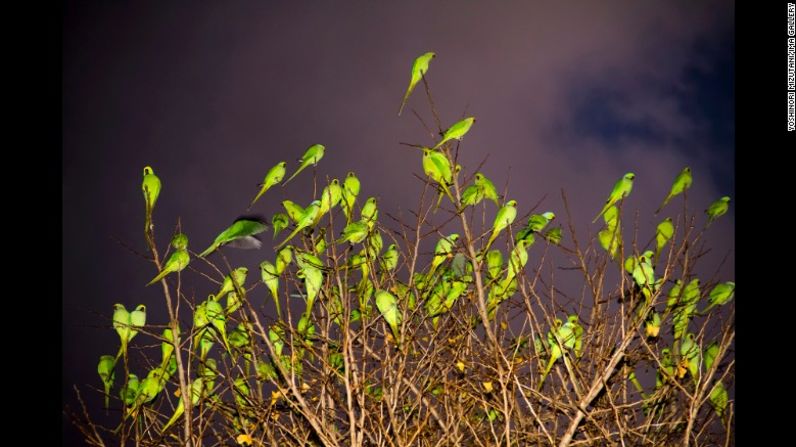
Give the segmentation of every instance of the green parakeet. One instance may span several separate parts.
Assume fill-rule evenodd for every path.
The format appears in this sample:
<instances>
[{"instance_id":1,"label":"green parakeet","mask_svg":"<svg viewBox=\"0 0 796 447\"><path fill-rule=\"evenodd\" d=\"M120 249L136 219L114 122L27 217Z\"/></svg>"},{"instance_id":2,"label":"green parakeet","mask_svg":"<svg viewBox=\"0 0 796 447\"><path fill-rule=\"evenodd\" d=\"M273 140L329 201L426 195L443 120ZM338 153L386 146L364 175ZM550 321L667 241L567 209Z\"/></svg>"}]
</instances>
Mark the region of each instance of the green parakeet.
<instances>
[{"instance_id":1,"label":"green parakeet","mask_svg":"<svg viewBox=\"0 0 796 447\"><path fill-rule=\"evenodd\" d=\"M144 195L146 208L146 229L150 229L152 211L153 211L161 190L161 180L154 174L153 169L149 166L145 166L143 172L142 190Z\"/></svg>"},{"instance_id":2,"label":"green parakeet","mask_svg":"<svg viewBox=\"0 0 796 447\"><path fill-rule=\"evenodd\" d=\"M273 238L274 240L278 234L289 226L289 218L287 214L281 213L276 213L272 216L271 223L274 231Z\"/></svg>"},{"instance_id":3,"label":"green parakeet","mask_svg":"<svg viewBox=\"0 0 796 447\"><path fill-rule=\"evenodd\" d=\"M493 223L491 235L484 249L485 253L486 252L502 230L508 227L512 224L516 217L517 211L516 209L517 201L512 199L507 202L497 213Z\"/></svg>"},{"instance_id":4,"label":"green parakeet","mask_svg":"<svg viewBox=\"0 0 796 447\"><path fill-rule=\"evenodd\" d=\"M546 377L556 361L563 355L562 349L555 337L554 333L557 332L562 328L562 321L557 318L554 320L553 327L547 332L547 339L550 350L550 357L541 377L537 390L541 390ZM559 332L559 339L561 339L561 333Z\"/></svg>"},{"instance_id":5,"label":"green parakeet","mask_svg":"<svg viewBox=\"0 0 796 447\"><path fill-rule=\"evenodd\" d=\"M171 358L174 351L174 338L172 334L172 330L170 328L166 328L162 333L162 337L165 339L161 343L162 358L160 366L164 371L168 364ZM179 335L179 330L177 332Z\"/></svg>"},{"instance_id":6,"label":"green parakeet","mask_svg":"<svg viewBox=\"0 0 796 447\"><path fill-rule=\"evenodd\" d=\"M443 153L424 147L422 147L423 152L422 165L425 174L433 180L438 183L444 193L451 201L456 202L451 193L448 186L452 183L452 172L450 164L447 158Z\"/></svg>"},{"instance_id":7,"label":"green parakeet","mask_svg":"<svg viewBox=\"0 0 796 447\"><path fill-rule=\"evenodd\" d=\"M105 401L105 408L107 409L109 405L110 390L113 384L115 376L114 369L116 358L110 355L102 355L100 358L97 369L99 375L104 385Z\"/></svg>"},{"instance_id":8,"label":"green parakeet","mask_svg":"<svg viewBox=\"0 0 796 447\"><path fill-rule=\"evenodd\" d=\"M718 381L714 386L709 396L711 404L719 418L722 418L728 404L729 399L727 391L721 381Z\"/></svg>"},{"instance_id":9,"label":"green parakeet","mask_svg":"<svg viewBox=\"0 0 796 447\"><path fill-rule=\"evenodd\" d=\"M569 327L571 331L571 335L569 339L563 340L566 347L574 351L576 358L580 358L582 356L583 348L583 340L584 328L579 323L579 317L574 314L568 316L568 321L563 325Z\"/></svg>"},{"instance_id":10,"label":"green parakeet","mask_svg":"<svg viewBox=\"0 0 796 447\"><path fill-rule=\"evenodd\" d=\"M198 377L191 383L191 403L192 407L198 404L204 388L204 381L203 377ZM165 431L181 417L184 412L184 400L181 396L174 413L165 426L161 429L161 433L165 433Z\"/></svg>"},{"instance_id":11,"label":"green parakeet","mask_svg":"<svg viewBox=\"0 0 796 447\"><path fill-rule=\"evenodd\" d=\"M562 227L555 227L557 228L552 228L547 231L544 236L547 241L555 245L559 245L562 239Z\"/></svg>"},{"instance_id":12,"label":"green parakeet","mask_svg":"<svg viewBox=\"0 0 796 447\"><path fill-rule=\"evenodd\" d=\"M281 248L285 244L301 231L311 226L315 220L319 213L320 207L320 200L314 200L304 212L299 220L296 224L296 227L290 235L277 246L277 248Z\"/></svg>"},{"instance_id":13,"label":"green parakeet","mask_svg":"<svg viewBox=\"0 0 796 447\"><path fill-rule=\"evenodd\" d=\"M699 369L701 353L701 350L695 339L694 333L688 333L681 339L680 350L681 363L686 364L692 378L696 381L699 376ZM679 378L683 376L682 374L678 374Z\"/></svg>"},{"instance_id":14,"label":"green parakeet","mask_svg":"<svg viewBox=\"0 0 796 447\"><path fill-rule=\"evenodd\" d=\"M206 314L209 321L212 326L219 334L226 349L229 350L229 345L226 330L226 316L222 305L217 301L211 299L206 301Z\"/></svg>"},{"instance_id":15,"label":"green parakeet","mask_svg":"<svg viewBox=\"0 0 796 447\"><path fill-rule=\"evenodd\" d=\"M632 189L635 174L631 172L627 173L615 184L611 193L606 201L604 206L600 212L594 219L592 223L595 223L600 216L604 213L612 206L630 194Z\"/></svg>"},{"instance_id":16,"label":"green parakeet","mask_svg":"<svg viewBox=\"0 0 796 447\"><path fill-rule=\"evenodd\" d=\"M507 277L513 279L518 276L520 272L527 262L528 258L526 243L524 240L519 240L510 253L509 258L508 270Z\"/></svg>"},{"instance_id":17,"label":"green parakeet","mask_svg":"<svg viewBox=\"0 0 796 447\"><path fill-rule=\"evenodd\" d=\"M324 215L340 203L342 196L342 192L343 188L340 184L339 180L335 178L322 190L319 214L315 221L316 225L321 215Z\"/></svg>"},{"instance_id":18,"label":"green parakeet","mask_svg":"<svg viewBox=\"0 0 796 447\"><path fill-rule=\"evenodd\" d=\"M205 257L223 245L228 245L235 248L248 249L259 249L262 244L256 235L268 229L267 224L258 218L240 217L230 226L217 236L212 244L203 252L198 257Z\"/></svg>"},{"instance_id":19,"label":"green parakeet","mask_svg":"<svg viewBox=\"0 0 796 447\"><path fill-rule=\"evenodd\" d=\"M435 247L434 258L433 256L431 267L428 274L433 274L437 267L443 263L444 261L453 257L453 249L459 238L459 234L453 233L445 237L441 238L437 243Z\"/></svg>"},{"instance_id":20,"label":"green parakeet","mask_svg":"<svg viewBox=\"0 0 796 447\"><path fill-rule=\"evenodd\" d=\"M378 216L377 199L374 197L369 197L366 201L361 210L360 215L360 220L368 225L368 227L372 229L375 225L377 221Z\"/></svg>"},{"instance_id":21,"label":"green parakeet","mask_svg":"<svg viewBox=\"0 0 796 447\"><path fill-rule=\"evenodd\" d=\"M286 185L302 171L310 165L316 166L321 159L323 158L325 150L325 146L318 144L314 144L307 149L302 157L298 159L300 166L288 180L284 182L282 186Z\"/></svg>"},{"instance_id":22,"label":"green parakeet","mask_svg":"<svg viewBox=\"0 0 796 447\"><path fill-rule=\"evenodd\" d=\"M398 308L396 298L389 292L385 290L378 290L375 294L375 299L376 305L382 315L392 330L394 340L398 345L400 342L400 334L401 314Z\"/></svg>"},{"instance_id":23,"label":"green parakeet","mask_svg":"<svg viewBox=\"0 0 796 447\"><path fill-rule=\"evenodd\" d=\"M215 300L218 301L222 299L227 293L234 291L238 288L244 290L245 283L248 273L248 267L237 267L229 274L224 276L220 290L215 295Z\"/></svg>"},{"instance_id":24,"label":"green parakeet","mask_svg":"<svg viewBox=\"0 0 796 447\"><path fill-rule=\"evenodd\" d=\"M266 260L260 263L260 268L262 280L268 288L272 296L277 312L278 317L281 319L281 310L279 302L278 288L279 286L279 275L276 271L276 267L270 262Z\"/></svg>"},{"instance_id":25,"label":"green parakeet","mask_svg":"<svg viewBox=\"0 0 796 447\"><path fill-rule=\"evenodd\" d=\"M500 277L501 272L503 267L503 255L498 249L488 251L486 258L487 266L487 273L490 280L495 280Z\"/></svg>"},{"instance_id":26,"label":"green parakeet","mask_svg":"<svg viewBox=\"0 0 796 447\"><path fill-rule=\"evenodd\" d=\"M146 323L146 306L143 304L139 304L135 310L129 313L129 323L130 329L128 339L128 343L139 331L139 330L143 329Z\"/></svg>"},{"instance_id":27,"label":"green parakeet","mask_svg":"<svg viewBox=\"0 0 796 447\"><path fill-rule=\"evenodd\" d=\"M307 299L307 305L305 314L310 314L315 299L320 291L323 281L323 273L321 269L323 265L318 258L308 253L299 253L296 258L299 269L299 273L304 277Z\"/></svg>"},{"instance_id":28,"label":"green parakeet","mask_svg":"<svg viewBox=\"0 0 796 447\"><path fill-rule=\"evenodd\" d=\"M719 217L725 214L728 210L729 203L731 199L729 196L724 196L719 199L711 204L707 210L705 211L708 216L708 224L712 223L715 220Z\"/></svg>"},{"instance_id":29,"label":"green parakeet","mask_svg":"<svg viewBox=\"0 0 796 447\"><path fill-rule=\"evenodd\" d=\"M493 182L481 173L477 171L475 175L474 183L480 192L483 198L493 201L495 205L499 206L499 196Z\"/></svg>"},{"instance_id":30,"label":"green parakeet","mask_svg":"<svg viewBox=\"0 0 796 447\"><path fill-rule=\"evenodd\" d=\"M359 180L353 172L348 172L343 183L342 196L341 202L344 213L348 222L350 223L352 218L354 206L359 193L361 185Z\"/></svg>"},{"instance_id":31,"label":"green parakeet","mask_svg":"<svg viewBox=\"0 0 796 447\"><path fill-rule=\"evenodd\" d=\"M284 247L277 252L275 263L276 271L275 269L277 275L281 275L289 264L292 262L293 256L293 247L289 245Z\"/></svg>"},{"instance_id":32,"label":"green parakeet","mask_svg":"<svg viewBox=\"0 0 796 447\"><path fill-rule=\"evenodd\" d=\"M341 236L336 242L336 244L340 244L347 241L353 245L364 241L369 232L369 228L367 224L361 221L349 223L342 231Z\"/></svg>"},{"instance_id":33,"label":"green parakeet","mask_svg":"<svg viewBox=\"0 0 796 447\"><path fill-rule=\"evenodd\" d=\"M700 297L699 279L695 278L685 286L678 304L674 307L673 314L673 322L674 336L675 340L680 339L685 332L691 319L696 312L697 303Z\"/></svg>"},{"instance_id":34,"label":"green parakeet","mask_svg":"<svg viewBox=\"0 0 796 447\"><path fill-rule=\"evenodd\" d=\"M672 184L670 191L662 203L654 214L658 214L667 204L672 198L682 193L686 190L689 189L692 183L692 176L690 167L685 167L675 178Z\"/></svg>"},{"instance_id":35,"label":"green parakeet","mask_svg":"<svg viewBox=\"0 0 796 447\"><path fill-rule=\"evenodd\" d=\"M716 342L714 342L704 349L703 356L703 362L706 372L710 370L715 360L718 355L720 348L719 344Z\"/></svg>"},{"instance_id":36,"label":"green parakeet","mask_svg":"<svg viewBox=\"0 0 796 447\"><path fill-rule=\"evenodd\" d=\"M675 377L675 366L671 355L671 351L668 347L661 350L660 359L660 365L656 374L656 390L661 388L665 383Z\"/></svg>"},{"instance_id":37,"label":"green parakeet","mask_svg":"<svg viewBox=\"0 0 796 447\"><path fill-rule=\"evenodd\" d=\"M136 400L139 393L140 388L140 384L139 379L135 374L130 373L127 378L127 383L120 390L120 397L126 406L130 406L134 404Z\"/></svg>"},{"instance_id":38,"label":"green parakeet","mask_svg":"<svg viewBox=\"0 0 796 447\"><path fill-rule=\"evenodd\" d=\"M380 265L382 272L388 272L392 271L397 267L399 259L399 253L396 244L393 243L388 246L386 251L381 255Z\"/></svg>"},{"instance_id":39,"label":"green parakeet","mask_svg":"<svg viewBox=\"0 0 796 447\"><path fill-rule=\"evenodd\" d=\"M453 139L462 140L465 135L466 135L475 121L475 117L468 117L453 124L443 133L442 140L432 149L437 149L445 143Z\"/></svg>"},{"instance_id":40,"label":"green parakeet","mask_svg":"<svg viewBox=\"0 0 796 447\"><path fill-rule=\"evenodd\" d=\"M138 391L135 401L128 410L128 416L135 416L143 405L154 400L157 395L163 390L165 383L163 371L159 368L151 369L146 377L139 382Z\"/></svg>"},{"instance_id":41,"label":"green parakeet","mask_svg":"<svg viewBox=\"0 0 796 447\"><path fill-rule=\"evenodd\" d=\"M281 357L284 346L285 340L285 335L284 330L282 327L275 324L271 328L268 333L269 339L272 344L274 348L275 353L277 357Z\"/></svg>"},{"instance_id":42,"label":"green parakeet","mask_svg":"<svg viewBox=\"0 0 796 447\"><path fill-rule=\"evenodd\" d=\"M305 212L305 209L291 200L283 200L282 204L287 213L289 217L293 222L298 223Z\"/></svg>"},{"instance_id":43,"label":"green parakeet","mask_svg":"<svg viewBox=\"0 0 796 447\"><path fill-rule=\"evenodd\" d=\"M615 205L610 207L604 212L603 217L605 223L607 228L615 228L619 221L619 209Z\"/></svg>"},{"instance_id":44,"label":"green parakeet","mask_svg":"<svg viewBox=\"0 0 796 447\"><path fill-rule=\"evenodd\" d=\"M161 272L152 279L147 285L147 287L161 280L170 273L179 272L186 268L190 261L190 256L187 250L181 249L172 253L169 258L163 266Z\"/></svg>"},{"instance_id":45,"label":"green parakeet","mask_svg":"<svg viewBox=\"0 0 796 447\"><path fill-rule=\"evenodd\" d=\"M616 257L619 252L621 237L621 233L618 228L613 228L609 227L602 230L598 233L598 238L601 245L609 254L612 259Z\"/></svg>"},{"instance_id":46,"label":"green parakeet","mask_svg":"<svg viewBox=\"0 0 796 447\"><path fill-rule=\"evenodd\" d=\"M527 225L517 234L516 241L525 240L534 233L540 233L551 221L555 219L555 214L552 212L546 212L542 214L534 214L530 216Z\"/></svg>"},{"instance_id":47,"label":"green parakeet","mask_svg":"<svg viewBox=\"0 0 796 447\"><path fill-rule=\"evenodd\" d=\"M263 182L259 185L261 188L260 190L251 202L247 210L249 210L255 203L268 189L282 181L286 173L286 162L282 161L269 169L264 178Z\"/></svg>"},{"instance_id":48,"label":"green parakeet","mask_svg":"<svg viewBox=\"0 0 796 447\"><path fill-rule=\"evenodd\" d=\"M402 101L399 109L398 116L400 116L405 105L409 97L418 83L428 70L431 60L436 56L434 52L426 52L415 59L412 66L410 82Z\"/></svg>"},{"instance_id":49,"label":"green parakeet","mask_svg":"<svg viewBox=\"0 0 796 447\"><path fill-rule=\"evenodd\" d=\"M188 246L188 236L183 233L176 233L172 238L170 242L171 246L176 250L186 250Z\"/></svg>"},{"instance_id":50,"label":"green parakeet","mask_svg":"<svg viewBox=\"0 0 796 447\"><path fill-rule=\"evenodd\" d=\"M651 259L646 256L646 254L639 257L632 270L632 276L636 284L643 290L646 288L651 289L655 281L653 268Z\"/></svg>"},{"instance_id":51,"label":"green parakeet","mask_svg":"<svg viewBox=\"0 0 796 447\"><path fill-rule=\"evenodd\" d=\"M114 310L112 319L113 321L113 327L116 331L120 339L120 348L119 353L124 355L126 359L127 355L127 344L131 336L130 315L123 304L116 303L114 306ZM119 355L118 353L116 357L118 359Z\"/></svg>"},{"instance_id":52,"label":"green parakeet","mask_svg":"<svg viewBox=\"0 0 796 447\"><path fill-rule=\"evenodd\" d=\"M730 281L718 284L711 291L708 298L710 305L701 312L703 315L717 305L723 305L729 302L734 297L735 283Z\"/></svg>"},{"instance_id":53,"label":"green parakeet","mask_svg":"<svg viewBox=\"0 0 796 447\"><path fill-rule=\"evenodd\" d=\"M660 253L664 247L672 237L674 233L674 226L671 217L668 217L658 224L656 231L656 245L655 260L659 259Z\"/></svg>"}]
</instances>

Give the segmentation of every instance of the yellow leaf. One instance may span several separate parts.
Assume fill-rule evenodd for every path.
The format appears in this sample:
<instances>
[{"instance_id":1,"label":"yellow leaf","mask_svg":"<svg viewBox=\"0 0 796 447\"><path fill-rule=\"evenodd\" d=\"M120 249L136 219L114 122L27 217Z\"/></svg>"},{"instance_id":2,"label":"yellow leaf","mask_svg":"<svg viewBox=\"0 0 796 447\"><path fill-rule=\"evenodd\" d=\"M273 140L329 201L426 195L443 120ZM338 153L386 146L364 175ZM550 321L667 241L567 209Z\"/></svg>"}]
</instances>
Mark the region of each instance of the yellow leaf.
<instances>
[{"instance_id":1,"label":"yellow leaf","mask_svg":"<svg viewBox=\"0 0 796 447\"><path fill-rule=\"evenodd\" d=\"M463 373L465 369L465 365L462 361L458 361L456 364L457 369L459 369L459 371Z\"/></svg>"},{"instance_id":2,"label":"yellow leaf","mask_svg":"<svg viewBox=\"0 0 796 447\"><path fill-rule=\"evenodd\" d=\"M247 434L241 434L237 436L236 440L238 444L243 445L252 445L253 441L251 436Z\"/></svg>"},{"instance_id":3,"label":"yellow leaf","mask_svg":"<svg viewBox=\"0 0 796 447\"><path fill-rule=\"evenodd\" d=\"M489 382L483 382L482 384L486 392L492 392L493 390L493 386L491 381L487 381Z\"/></svg>"}]
</instances>

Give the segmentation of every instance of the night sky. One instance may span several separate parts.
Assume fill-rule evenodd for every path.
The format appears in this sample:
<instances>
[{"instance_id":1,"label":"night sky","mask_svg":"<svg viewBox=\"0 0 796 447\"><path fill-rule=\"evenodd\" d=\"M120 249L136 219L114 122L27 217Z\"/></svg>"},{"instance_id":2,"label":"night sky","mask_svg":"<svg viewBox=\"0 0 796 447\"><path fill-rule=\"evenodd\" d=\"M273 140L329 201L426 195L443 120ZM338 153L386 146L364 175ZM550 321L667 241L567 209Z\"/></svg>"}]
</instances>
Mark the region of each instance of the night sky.
<instances>
[{"instance_id":1,"label":"night sky","mask_svg":"<svg viewBox=\"0 0 796 447\"><path fill-rule=\"evenodd\" d=\"M268 167L287 159L289 174L306 147L319 142L328 148L317 175L342 178L351 169L362 179L363 196L377 195L383 212L414 209L423 184L411 174L422 172L419 154L398 144L435 142L411 112L412 108L433 124L421 87L416 90L401 117L396 115L415 57L429 50L437 53L427 75L444 128L468 114L478 120L460 146L460 163L471 171L488 156L482 171L517 201L521 216L544 197L541 207L565 216L559 190L566 191L579 233L585 235L600 230L590 223L616 180L629 170L638 175L628 205L650 229L661 219L651 217L679 170L689 164L696 179L688 200L700 216L709 203L723 195L735 196L734 2L399 2L237 2L83 2L65 5L63 53L63 400L73 406L72 385L101 387L95 366L100 355L114 353L119 341L109 322L113 303L148 304L150 323L166 322L161 289L143 287L156 272L153 265L131 251L145 252L141 175L144 165L151 165L164 184L155 214L158 244L164 248L179 217L195 251L202 250L247 207ZM712 226L706 241L714 249L702 262L714 269L727 256L719 278L732 281L735 275L734 200L727 215ZM286 188L268 192L253 210L270 218L285 197L306 205L311 199L311 169ZM252 269L272 250L261 252L224 251L233 262ZM212 290L194 274L195 296L202 298ZM79 439L65 419L66 444ZM88 400L98 410L101 400L97 394Z\"/></svg>"}]
</instances>

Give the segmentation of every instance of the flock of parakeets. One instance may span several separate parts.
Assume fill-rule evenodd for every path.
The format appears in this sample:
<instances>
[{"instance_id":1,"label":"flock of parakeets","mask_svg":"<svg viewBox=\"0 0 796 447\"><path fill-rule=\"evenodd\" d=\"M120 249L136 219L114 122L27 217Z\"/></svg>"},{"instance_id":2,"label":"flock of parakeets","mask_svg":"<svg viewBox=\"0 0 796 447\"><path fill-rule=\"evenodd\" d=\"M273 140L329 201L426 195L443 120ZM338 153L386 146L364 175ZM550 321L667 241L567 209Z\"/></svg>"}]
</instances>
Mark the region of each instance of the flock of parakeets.
<instances>
[{"instance_id":1,"label":"flock of parakeets","mask_svg":"<svg viewBox=\"0 0 796 447\"><path fill-rule=\"evenodd\" d=\"M261 281L266 285L281 321L280 279L293 261L305 287L297 294L306 300L306 308L296 327L306 343L311 343L315 328L310 318L314 301L323 294L334 322L342 324L342 292L335 283L324 286L325 263L318 257L325 253L329 243L363 248L349 257L346 270L362 274L349 291L359 298L359 307L351 310L349 321L356 321L371 310L371 297L389 329L387 338L400 347L404 315L402 308L414 311L420 303L436 329L440 316L451 310L459 298L471 292L474 264L458 247L460 236L454 233L439 238L428 271L415 273L410 286L389 275L398 267L400 255L396 244L390 244L382 254L383 240L377 225L378 209L376 197L370 197L360 205L358 221L355 216L361 181L350 171L342 183L334 178L306 208L286 199L282 203L285 213L275 213L271 220L274 238L293 224L293 231L277 245L275 261L264 260L260 265ZM465 186L458 201L450 189L462 167L453 165L444 145L453 140L462 140L476 121L472 116L451 125L433 147L422 146L422 170L439 191L438 205L445 196L461 211L487 199L498 207L489 235L474 265L485 265L488 317L493 319L498 306L515 293L531 247L538 236L555 245L562 241L561 227L545 230L555 218L553 211L530 215L526 225L517 232L506 263L502 251L490 247L514 222L517 216L517 200L503 202L492 181L480 172L475 173L472 184ZM215 361L207 355L217 341L227 354L244 356L248 365L253 361L258 377L275 378L275 365L252 358L250 327L244 322L228 333L228 318L245 300L248 269L240 266L225 277L219 290L194 307L192 345L198 352L200 364L197 376L190 384L191 401L194 406L205 396L213 396L216 373ZM660 363L666 372L659 384L689 372L696 377L700 354L693 334L687 332L688 321L699 313L696 308L700 295L697 278L683 287L679 279L669 293L664 317L672 315L676 357L666 348ZM162 359L142 380L130 372L119 395L130 417L160 393L177 368L174 353L174 334L166 328L161 335ZM533 337L537 355L547 358L538 386L540 390L553 365L571 351L577 360L583 354L584 332L577 315L569 315L565 323L555 318L545 340ZM671 218L666 218L657 227L655 250L627 258L623 265L647 303L663 284L656 278L654 267L676 230ZM146 308L142 304L129 314L122 304L115 304L112 324L122 343L117 356L103 355L97 368L105 389L107 407L118 357L127 357L129 343L146 324ZM602 216L606 225L598 234L599 243L615 259L622 247L618 205L631 194L635 174L627 173L617 182L595 220ZM221 247L260 248L263 244L257 236L269 227L258 218L241 217L221 233L198 257L205 258ZM310 165L316 166L324 156L325 146L316 143L307 149L294 173L283 183L288 164L283 160L268 170L247 210L274 186L287 184ZM164 280L169 274L182 272L190 262L187 236L178 232L171 241L172 253L148 285ZM150 166L146 166L142 186L146 207L146 231L152 231L152 215L162 184ZM300 360L282 353L286 339L284 328L275 323L269 330L269 340L282 367L300 369ZM435 54L430 52L419 56L413 64L410 83L401 103L399 115L419 81L423 79ZM321 218L337 207L344 213L346 225L338 237L327 241L325 228L317 228ZM691 188L691 170L687 167L677 176L658 213L676 196ZM734 283L729 282L717 285L709 294L710 303L704 312L733 299ZM662 317L652 309L644 323L646 336L658 337ZM709 223L727 212L729 197L722 197L707 209ZM310 239L307 248L287 244L302 231ZM184 410L182 398L162 432L176 422ZM727 401L723 385L711 393L711 402ZM329 360L332 365L341 362L342 354L333 352ZM238 391L249 389L242 378L234 383ZM639 306L639 315L643 314L644 306Z\"/></svg>"}]
</instances>

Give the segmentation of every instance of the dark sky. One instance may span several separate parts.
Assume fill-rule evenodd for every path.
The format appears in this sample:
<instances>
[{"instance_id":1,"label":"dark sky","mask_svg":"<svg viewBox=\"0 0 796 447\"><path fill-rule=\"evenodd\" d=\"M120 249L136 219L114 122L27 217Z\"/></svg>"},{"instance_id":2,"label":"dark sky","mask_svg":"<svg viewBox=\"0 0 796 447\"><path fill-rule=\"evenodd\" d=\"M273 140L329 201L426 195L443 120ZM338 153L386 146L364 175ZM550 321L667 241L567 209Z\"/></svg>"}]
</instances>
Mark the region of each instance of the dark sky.
<instances>
[{"instance_id":1,"label":"dark sky","mask_svg":"<svg viewBox=\"0 0 796 447\"><path fill-rule=\"evenodd\" d=\"M322 142L328 149L317 173L341 178L351 169L362 179L364 195L378 195L383 211L413 208L422 185L411 174L422 173L419 157L397 143L401 141L429 144L433 141L409 110L414 107L427 120L429 113L420 88L411 98L402 117L396 115L414 57L429 50L438 53L427 74L445 127L466 114L478 120L461 145L460 162L471 170L488 155L483 171L502 188L508 177L509 196L518 200L521 215L546 195L542 208L564 215L559 189L566 189L580 233L599 230L589 224L616 180L629 170L638 175L628 206L641 211L642 224L654 229L652 214L682 166L690 165L696 178L688 199L698 213L720 195L734 196L734 2L375 2L139 2L83 2L65 5L63 52L63 399L72 404L71 383L100 385L95 369L99 355L116 352L117 338L108 323L113 303L148 304L152 323L163 323L161 291L142 287L154 274L154 266L120 246L115 239L143 252L143 201L140 188L142 167L152 165L164 184L156 213L158 242L165 246L178 216L194 250L201 250L246 207L268 167L287 159L291 171L306 146ZM729 254L721 273L724 281L734 278L734 201L727 216L713 226L707 240L715 249L703 262L714 267ZM267 193L254 210L269 217L283 198L310 202L309 173L285 189ZM254 268L264 253L230 253L236 263ZM198 298L209 292L206 284L195 290Z\"/></svg>"}]
</instances>

